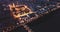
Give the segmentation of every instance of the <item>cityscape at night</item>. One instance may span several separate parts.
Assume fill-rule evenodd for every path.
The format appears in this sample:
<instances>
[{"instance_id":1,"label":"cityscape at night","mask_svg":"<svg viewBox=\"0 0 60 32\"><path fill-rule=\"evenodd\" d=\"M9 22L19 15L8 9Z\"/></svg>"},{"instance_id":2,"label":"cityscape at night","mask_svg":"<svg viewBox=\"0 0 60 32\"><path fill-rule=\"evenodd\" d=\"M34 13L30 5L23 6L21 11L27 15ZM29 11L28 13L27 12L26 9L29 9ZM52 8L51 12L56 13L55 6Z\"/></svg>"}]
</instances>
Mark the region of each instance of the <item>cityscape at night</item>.
<instances>
[{"instance_id":1,"label":"cityscape at night","mask_svg":"<svg viewBox=\"0 0 60 32\"><path fill-rule=\"evenodd\" d=\"M59 19L60 19L60 0L0 0L0 32L48 32L49 28L51 28L51 31L49 31L49 32L51 32L52 30L54 31L54 29L56 30L55 28L53 29L54 25L58 25L57 22L60 21ZM51 27L48 28L48 26L50 26L51 25ZM51 24L49 25L49 24ZM54 24L53 24L54 23ZM56 27L56 26L55 27Z\"/></svg>"}]
</instances>

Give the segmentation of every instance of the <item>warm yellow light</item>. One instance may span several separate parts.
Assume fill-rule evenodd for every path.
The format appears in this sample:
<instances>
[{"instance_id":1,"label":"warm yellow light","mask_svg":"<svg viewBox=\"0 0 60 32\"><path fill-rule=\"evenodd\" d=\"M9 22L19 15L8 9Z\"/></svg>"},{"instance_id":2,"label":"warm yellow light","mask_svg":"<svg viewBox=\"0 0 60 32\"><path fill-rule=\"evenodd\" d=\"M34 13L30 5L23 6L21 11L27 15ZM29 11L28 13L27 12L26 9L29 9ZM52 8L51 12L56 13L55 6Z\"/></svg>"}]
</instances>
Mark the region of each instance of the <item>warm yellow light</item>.
<instances>
[{"instance_id":1,"label":"warm yellow light","mask_svg":"<svg viewBox=\"0 0 60 32\"><path fill-rule=\"evenodd\" d=\"M33 11L25 5L15 5L14 2L11 6L11 3L9 6L11 11L12 11L14 10L11 8L15 8L16 12L12 12L11 13L11 15L12 13L14 18L18 18L22 16L24 16L35 12L31 12ZM18 11L23 11L23 14L18 13L16 16L15 13L18 12L20 12ZM26 13L27 10L28 10L30 11ZM21 6L23 7L20 7Z\"/></svg>"}]
</instances>

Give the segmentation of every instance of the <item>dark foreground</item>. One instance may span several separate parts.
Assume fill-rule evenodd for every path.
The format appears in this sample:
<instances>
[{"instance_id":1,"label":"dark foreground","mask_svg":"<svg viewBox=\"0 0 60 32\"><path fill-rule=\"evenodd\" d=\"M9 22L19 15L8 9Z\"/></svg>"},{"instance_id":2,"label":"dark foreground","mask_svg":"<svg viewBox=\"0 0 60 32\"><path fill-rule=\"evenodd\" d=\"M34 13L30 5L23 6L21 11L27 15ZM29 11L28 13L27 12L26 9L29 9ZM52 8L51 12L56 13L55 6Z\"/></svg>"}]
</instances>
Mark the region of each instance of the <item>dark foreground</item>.
<instances>
[{"instance_id":1,"label":"dark foreground","mask_svg":"<svg viewBox=\"0 0 60 32\"><path fill-rule=\"evenodd\" d=\"M49 13L49 14L42 17L36 20L34 21L36 22L29 23L28 26L33 30L35 31L33 32L58 32L59 30L60 18L60 9L57 9L56 11ZM23 30L23 28L18 27L18 28L12 31L13 32L25 32L27 31Z\"/></svg>"}]
</instances>

